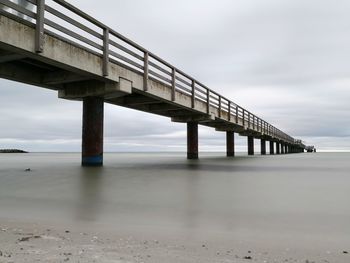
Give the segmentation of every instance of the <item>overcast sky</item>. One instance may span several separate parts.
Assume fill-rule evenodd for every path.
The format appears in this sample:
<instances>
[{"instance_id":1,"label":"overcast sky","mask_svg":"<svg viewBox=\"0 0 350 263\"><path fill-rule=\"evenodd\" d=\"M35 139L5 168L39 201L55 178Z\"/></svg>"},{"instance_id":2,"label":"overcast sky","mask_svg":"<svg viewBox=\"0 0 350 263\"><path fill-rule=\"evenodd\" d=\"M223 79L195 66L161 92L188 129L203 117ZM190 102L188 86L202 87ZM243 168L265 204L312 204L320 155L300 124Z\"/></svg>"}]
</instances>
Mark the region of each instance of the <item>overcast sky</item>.
<instances>
[{"instance_id":1,"label":"overcast sky","mask_svg":"<svg viewBox=\"0 0 350 263\"><path fill-rule=\"evenodd\" d=\"M70 2L178 67L215 90L255 113L295 138L300 138L322 150L350 150L350 125L348 114L350 107L350 1L346 0L306 0L184 0L170 1L160 0L71 0ZM0 148L18 148L34 151L81 151L81 103L57 99L56 92L0 79L1 94L0 99ZM105 104L105 151L144 151L155 150L184 151L186 144L185 124L171 123L170 119ZM225 151L225 134L208 128L200 128L200 151ZM238 150L246 150L246 140L237 136Z\"/></svg>"}]
</instances>

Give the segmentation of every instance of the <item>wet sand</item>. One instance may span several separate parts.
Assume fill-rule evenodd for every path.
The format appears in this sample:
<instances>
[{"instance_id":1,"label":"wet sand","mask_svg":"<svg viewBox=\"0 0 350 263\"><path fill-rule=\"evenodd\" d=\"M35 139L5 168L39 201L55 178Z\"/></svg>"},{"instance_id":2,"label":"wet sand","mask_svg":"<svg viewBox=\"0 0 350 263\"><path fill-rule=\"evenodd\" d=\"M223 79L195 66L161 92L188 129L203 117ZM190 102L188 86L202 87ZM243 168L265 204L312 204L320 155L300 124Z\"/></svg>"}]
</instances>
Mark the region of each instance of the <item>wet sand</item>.
<instances>
[{"instance_id":1,"label":"wet sand","mask_svg":"<svg viewBox=\"0 0 350 263\"><path fill-rule=\"evenodd\" d=\"M200 161L186 161L181 154L107 154L104 168L91 169L79 168L79 154L50 154L0 155L0 262L207 262L350 262L350 230L348 226L350 210L347 204L350 199L348 153L318 153L277 156L238 157L234 159L226 159L217 154L205 154ZM30 166L31 172L24 172Z\"/></svg>"}]
</instances>

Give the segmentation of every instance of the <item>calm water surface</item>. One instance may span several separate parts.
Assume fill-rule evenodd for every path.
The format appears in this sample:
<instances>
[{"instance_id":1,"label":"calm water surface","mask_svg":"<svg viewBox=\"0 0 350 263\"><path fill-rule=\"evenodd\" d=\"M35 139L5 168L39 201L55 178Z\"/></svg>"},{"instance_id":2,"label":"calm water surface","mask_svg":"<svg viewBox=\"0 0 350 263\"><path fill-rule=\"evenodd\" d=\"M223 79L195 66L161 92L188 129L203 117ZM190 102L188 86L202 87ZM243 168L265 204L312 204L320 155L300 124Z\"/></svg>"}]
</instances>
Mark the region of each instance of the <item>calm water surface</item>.
<instances>
[{"instance_id":1,"label":"calm water surface","mask_svg":"<svg viewBox=\"0 0 350 263\"><path fill-rule=\"evenodd\" d=\"M0 154L0 218L10 218L23 220L46 220L102 223L111 224L117 227L162 227L182 230L203 231L211 230L229 233L242 233L246 236L252 235L292 237L301 240L311 236L350 245L350 190L350 153L337 153L297 154L274 156L237 157L229 160L220 154L202 154L200 161L187 161L182 153L132 153L106 154L104 168L80 168L80 154L48 154ZM31 168L32 172L25 172L25 168Z\"/></svg>"}]
</instances>

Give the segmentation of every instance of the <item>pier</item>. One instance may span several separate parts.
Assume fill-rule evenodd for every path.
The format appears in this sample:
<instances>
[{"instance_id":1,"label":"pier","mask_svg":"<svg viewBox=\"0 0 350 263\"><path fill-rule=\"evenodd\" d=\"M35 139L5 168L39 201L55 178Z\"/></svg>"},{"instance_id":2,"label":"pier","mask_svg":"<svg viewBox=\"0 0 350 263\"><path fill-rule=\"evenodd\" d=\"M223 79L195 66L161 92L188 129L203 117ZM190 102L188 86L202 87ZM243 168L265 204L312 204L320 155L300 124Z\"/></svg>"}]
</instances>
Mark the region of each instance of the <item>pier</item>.
<instances>
[{"instance_id":1,"label":"pier","mask_svg":"<svg viewBox=\"0 0 350 263\"><path fill-rule=\"evenodd\" d=\"M248 155L255 155L254 140L260 140L261 155L266 155L266 143L269 143L270 154L287 154L304 152L306 147L302 141L294 138L223 95L216 92L185 72L90 16L78 8L62 0L26 0L28 4L20 5L8 0L0 0L0 78L7 79L56 91L61 99L81 101L83 105L82 144L82 166L103 166L103 137L104 103L111 104L167 117L172 121L187 124L187 159L199 159L198 144L198 126L202 125L214 128L217 132L226 132L226 148L227 157L233 157L235 153L235 134L247 137Z\"/></svg>"}]
</instances>

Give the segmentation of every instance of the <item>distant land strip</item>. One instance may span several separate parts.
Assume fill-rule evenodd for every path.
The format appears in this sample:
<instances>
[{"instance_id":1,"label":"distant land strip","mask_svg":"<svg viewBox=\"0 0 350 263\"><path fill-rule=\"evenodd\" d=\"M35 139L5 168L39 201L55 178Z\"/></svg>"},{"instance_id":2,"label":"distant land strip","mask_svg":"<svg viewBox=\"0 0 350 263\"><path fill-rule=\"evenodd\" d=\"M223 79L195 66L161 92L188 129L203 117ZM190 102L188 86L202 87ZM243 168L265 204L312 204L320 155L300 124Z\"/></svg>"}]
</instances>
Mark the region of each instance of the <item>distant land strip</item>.
<instances>
[{"instance_id":1,"label":"distant land strip","mask_svg":"<svg viewBox=\"0 0 350 263\"><path fill-rule=\"evenodd\" d=\"M22 150L16 149L0 149L0 153L29 153L27 152Z\"/></svg>"}]
</instances>

